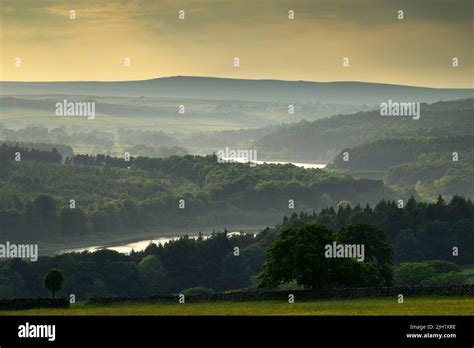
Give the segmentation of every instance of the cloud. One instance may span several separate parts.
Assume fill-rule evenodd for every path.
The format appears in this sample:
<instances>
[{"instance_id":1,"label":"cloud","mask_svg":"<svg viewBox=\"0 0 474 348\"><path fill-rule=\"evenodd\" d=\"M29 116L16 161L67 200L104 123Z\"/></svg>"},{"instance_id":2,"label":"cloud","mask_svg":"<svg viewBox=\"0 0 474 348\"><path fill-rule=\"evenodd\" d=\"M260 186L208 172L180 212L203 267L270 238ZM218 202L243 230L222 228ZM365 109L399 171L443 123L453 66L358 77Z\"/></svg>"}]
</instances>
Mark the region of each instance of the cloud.
<instances>
[{"instance_id":1,"label":"cloud","mask_svg":"<svg viewBox=\"0 0 474 348\"><path fill-rule=\"evenodd\" d=\"M445 1L441 0L165 0L96 1L88 0L2 0L0 7L2 51L0 57L3 66L0 79L50 80L93 79L123 80L186 74L259 78L322 80L338 80L361 79L395 83L454 86L473 85L472 1L466 0ZM20 55L29 63L21 71L11 66L10 61ZM455 74L448 64L452 56L459 56L462 63ZM349 69L340 69L341 56L350 56L353 63ZM125 55L132 57L132 67L125 71L120 63ZM235 55L241 57L243 63L240 69L235 70L230 62ZM405 18L402 22L396 18L398 9L403 9ZM185 10L187 18L183 21L178 19L178 10ZM295 20L291 21L287 18L289 9L295 10ZM70 9L76 10L76 20L69 20Z\"/></svg>"}]
</instances>

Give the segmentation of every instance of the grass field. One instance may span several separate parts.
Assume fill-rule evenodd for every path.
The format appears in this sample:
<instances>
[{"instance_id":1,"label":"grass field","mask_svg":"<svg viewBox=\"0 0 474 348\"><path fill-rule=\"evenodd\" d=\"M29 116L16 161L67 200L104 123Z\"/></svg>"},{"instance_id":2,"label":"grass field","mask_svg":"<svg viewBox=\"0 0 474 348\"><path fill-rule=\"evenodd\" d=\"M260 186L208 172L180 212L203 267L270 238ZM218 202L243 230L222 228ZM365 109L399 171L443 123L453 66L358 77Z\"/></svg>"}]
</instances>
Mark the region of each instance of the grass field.
<instances>
[{"instance_id":1,"label":"grass field","mask_svg":"<svg viewBox=\"0 0 474 348\"><path fill-rule=\"evenodd\" d=\"M366 298L337 300L297 301L293 304L277 301L230 302L208 303L195 303L175 304L171 303L161 304L143 304L126 303L106 305L89 305L82 303L73 304L70 309L38 309L15 311L0 311L0 315L133 315L167 315L171 316L228 315L241 315L246 316L261 315L265 316L272 315L278 316L295 315L328 316L350 316L354 315L369 316L392 315L398 316L415 315L474 315L474 297L455 297L439 296L437 297L421 297L405 298L404 304L399 304L396 298Z\"/></svg>"},{"instance_id":2,"label":"grass field","mask_svg":"<svg viewBox=\"0 0 474 348\"><path fill-rule=\"evenodd\" d=\"M128 129L158 131L163 131L167 133L179 132L184 133L192 133L198 131L210 131L237 130L241 128L237 122L231 120L227 120L218 122L214 119L209 117L190 118L180 118L172 114L162 115L158 117L144 116L134 116L127 117L104 114L97 112L94 120L90 120L85 117L68 117L60 118L50 111L39 110L17 109L13 110L9 109L5 111L0 119L6 128L10 128L15 129L36 126L43 126L51 129L62 126L70 127L78 127L89 130L101 130L111 132L121 128Z\"/></svg>"}]
</instances>

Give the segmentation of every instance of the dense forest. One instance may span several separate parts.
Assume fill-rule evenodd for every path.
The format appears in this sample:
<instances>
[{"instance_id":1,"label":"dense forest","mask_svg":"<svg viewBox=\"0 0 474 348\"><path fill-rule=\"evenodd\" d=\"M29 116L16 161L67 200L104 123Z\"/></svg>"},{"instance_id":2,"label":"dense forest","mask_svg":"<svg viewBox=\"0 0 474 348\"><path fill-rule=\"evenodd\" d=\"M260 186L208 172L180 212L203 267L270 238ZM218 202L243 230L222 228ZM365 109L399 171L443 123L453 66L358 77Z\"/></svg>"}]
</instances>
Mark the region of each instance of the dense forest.
<instances>
[{"instance_id":1,"label":"dense forest","mask_svg":"<svg viewBox=\"0 0 474 348\"><path fill-rule=\"evenodd\" d=\"M358 205L353 207L347 204L341 204L337 210L332 207L323 209L319 214L294 214L289 218L285 218L282 225L292 227L299 226L310 223L319 223L332 230L341 228L346 223L367 222L376 226L385 232L387 241L394 248L394 259L395 263L440 259L454 262L460 265L472 264L474 260L474 205L472 200L459 196L455 196L448 202L440 196L435 202L429 203L417 201L412 197L401 206L398 202L382 200L372 208L368 206L362 207ZM458 256L453 256L453 247L459 248Z\"/></svg>"},{"instance_id":2,"label":"dense forest","mask_svg":"<svg viewBox=\"0 0 474 348\"><path fill-rule=\"evenodd\" d=\"M335 285L347 287L389 285L393 282L397 285L436 285L467 282L459 272L459 266L472 264L474 257L474 203L458 196L446 203L440 196L436 203L425 203L410 199L402 209L394 201L381 201L373 207L364 207L341 204L337 207L328 207L317 213L293 213L273 228L266 228L254 236L250 234L230 235L225 232L218 232L207 238L192 239L186 236L162 245L150 244L145 250L127 255L109 250L63 254L52 257L40 256L36 262L14 259L0 262L0 297L46 296L47 292L42 285L42 277L53 267L58 267L64 273L65 283L60 295L74 294L80 298L95 296L134 296L164 293L175 293L198 287L220 291L239 289L275 288L284 289L308 287L317 279L316 287L330 287ZM349 243L363 243L366 247L366 260L362 263L322 259L313 253L334 240ZM318 267L319 262L332 265L332 269ZM300 262L310 259L315 261L309 264ZM321 275L308 278L308 273ZM283 250L285 258L278 257Z\"/></svg>"},{"instance_id":3,"label":"dense forest","mask_svg":"<svg viewBox=\"0 0 474 348\"><path fill-rule=\"evenodd\" d=\"M427 200L433 200L439 194L448 197L461 194L469 198L474 198L474 148L469 150L459 152L459 157L457 161L453 161L453 154L449 153L433 153L422 155L415 161L410 162L395 166L390 168L384 178L384 182L392 187L398 187L407 191L415 191L418 197Z\"/></svg>"},{"instance_id":4,"label":"dense forest","mask_svg":"<svg viewBox=\"0 0 474 348\"><path fill-rule=\"evenodd\" d=\"M247 164L231 163L218 163L216 156L192 156L160 158L131 157L129 161L118 157L79 155L68 158L62 164L60 155L54 150L50 152L25 149L3 145L0 150L0 238L42 240L62 236L133 231L143 227L166 226L182 227L187 226L203 227L224 224L273 224L294 209L309 212L346 200L354 203L373 204L383 198L392 198L381 181L353 178L347 175L329 173L318 169L308 170L289 165L260 165L253 168ZM15 153L21 154L21 161L15 161Z\"/></svg>"},{"instance_id":5,"label":"dense forest","mask_svg":"<svg viewBox=\"0 0 474 348\"><path fill-rule=\"evenodd\" d=\"M343 149L339 155L335 157L329 168L348 170L371 170L382 171L387 170L393 166L415 161L423 154L437 153L449 155L453 158L453 152L458 153L461 162L465 162L464 152L474 148L474 135L466 135L464 136L423 137L411 138L388 138L367 143L351 148ZM350 154L348 160L344 161L343 152Z\"/></svg>"},{"instance_id":6,"label":"dense forest","mask_svg":"<svg viewBox=\"0 0 474 348\"><path fill-rule=\"evenodd\" d=\"M199 138L199 134L182 136L180 140L160 131L120 130L115 133L101 130L31 127L16 130L0 129L0 135L10 141L0 146L0 241L50 242L75 236L132 235L138 231L172 227L184 229L223 225L277 225L253 235L230 235L224 231L195 239L186 237L127 255L108 250L57 255L53 257L41 256L36 263L15 259L0 262L0 297L46 296L42 283L43 275L56 266L64 273L65 283L61 295L73 293L80 298L95 296L131 296L200 291L231 291L237 289L273 289L405 285L439 285L465 282L459 268L474 263L474 157L472 125L473 99L423 105L420 119L381 118L377 111L337 116L316 121L271 127L261 130L246 130L209 133L198 146L227 145L229 139L242 145L249 140L266 157L317 160L335 158L328 170L298 168L292 165L259 165L254 167L241 163L218 163L216 155L198 156L189 154L181 145ZM365 243L369 249L368 260L358 263L352 260L327 260L319 257L322 246L333 241ZM112 154L118 140L121 156L74 154L73 147L79 143L94 146L94 152L105 149ZM352 177L352 171L385 171L384 181ZM342 161L342 152L349 152L349 161ZM125 150L130 152L131 158L121 157ZM332 272L321 271L321 263ZM310 267L301 260L311 259ZM29 143L17 142L29 138Z\"/></svg>"},{"instance_id":7,"label":"dense forest","mask_svg":"<svg viewBox=\"0 0 474 348\"><path fill-rule=\"evenodd\" d=\"M11 148L19 148L26 149L30 151L34 150L38 151L42 151L51 152L54 150L60 154L63 159L74 156L74 151L72 147L68 145L58 144L53 143L31 142L6 141L0 141L0 145L6 144ZM34 158L36 157L31 157Z\"/></svg>"},{"instance_id":8,"label":"dense forest","mask_svg":"<svg viewBox=\"0 0 474 348\"><path fill-rule=\"evenodd\" d=\"M474 136L468 135L464 136L425 137L378 140L352 148L344 149L327 168L354 174L367 171L385 171L384 182L395 190L416 196L421 199L428 200L434 200L440 194L446 197L450 197L461 194L470 198L474 198ZM346 153L348 160L343 160Z\"/></svg>"},{"instance_id":9,"label":"dense forest","mask_svg":"<svg viewBox=\"0 0 474 348\"><path fill-rule=\"evenodd\" d=\"M439 137L473 135L472 118L474 111L474 98L437 102L429 105L424 103L420 105L420 119L414 120L409 117L381 117L379 109L348 115L338 115L311 122L305 121L281 126L270 134L266 134L256 142L255 147L266 158L274 158L283 160L289 158L294 161L314 161L331 159L338 155L342 149L351 148L366 143L387 138Z\"/></svg>"}]
</instances>

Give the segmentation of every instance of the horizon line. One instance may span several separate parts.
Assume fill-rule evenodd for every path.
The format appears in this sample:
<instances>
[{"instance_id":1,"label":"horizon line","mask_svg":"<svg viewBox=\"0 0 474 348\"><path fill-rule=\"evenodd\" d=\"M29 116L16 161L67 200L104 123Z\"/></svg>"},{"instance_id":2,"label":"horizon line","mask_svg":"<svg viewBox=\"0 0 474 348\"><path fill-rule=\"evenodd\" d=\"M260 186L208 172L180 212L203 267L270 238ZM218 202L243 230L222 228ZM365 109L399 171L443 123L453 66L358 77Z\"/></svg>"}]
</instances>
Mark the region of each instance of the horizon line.
<instances>
[{"instance_id":1,"label":"horizon line","mask_svg":"<svg viewBox=\"0 0 474 348\"><path fill-rule=\"evenodd\" d=\"M137 82L144 82L163 79L180 78L193 78L229 80L262 82L266 81L271 82L306 83L330 84L341 83L370 84L396 86L432 89L474 89L474 86L470 87L437 87L418 85L413 85L390 83L367 81L348 81L344 80L328 81L297 80L271 79L264 78L262 79L241 78L225 77L201 76L181 75L171 75L173 76L152 77L154 78L131 80L65 80L43 81L24 81L4 80L0 80L0 83L114 83Z\"/></svg>"}]
</instances>

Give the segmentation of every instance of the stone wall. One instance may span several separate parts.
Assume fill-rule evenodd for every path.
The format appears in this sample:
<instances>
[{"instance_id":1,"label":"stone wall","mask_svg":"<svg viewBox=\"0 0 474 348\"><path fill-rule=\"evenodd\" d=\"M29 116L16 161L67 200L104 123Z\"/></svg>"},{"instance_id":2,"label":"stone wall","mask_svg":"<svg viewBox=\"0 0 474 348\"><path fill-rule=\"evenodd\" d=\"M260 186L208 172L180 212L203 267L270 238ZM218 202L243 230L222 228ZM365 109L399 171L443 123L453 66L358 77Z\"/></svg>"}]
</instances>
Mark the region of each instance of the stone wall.
<instances>
[{"instance_id":1,"label":"stone wall","mask_svg":"<svg viewBox=\"0 0 474 348\"><path fill-rule=\"evenodd\" d=\"M0 299L0 310L19 310L39 308L69 308L69 302L67 298L17 298L15 299Z\"/></svg>"},{"instance_id":2,"label":"stone wall","mask_svg":"<svg viewBox=\"0 0 474 348\"><path fill-rule=\"evenodd\" d=\"M467 284L465 285L457 285L437 287L424 287L420 286L414 287L367 288L333 289L314 290L260 291L239 291L224 293L193 295L189 295L184 298L186 303L200 302L245 301L260 301L264 300L283 301L288 301L288 295L293 294L296 301L306 300L327 299L338 299L368 297L372 298L377 297L395 297L402 293L405 299L411 296L429 296L433 295L448 296L474 296L474 285ZM0 310L19 310L39 308L69 308L69 302L67 298L21 298L17 299L0 299ZM114 297L92 298L86 302L90 304L105 304L122 302L145 303L177 303L179 299L179 294L173 295L162 295L146 297Z\"/></svg>"},{"instance_id":3,"label":"stone wall","mask_svg":"<svg viewBox=\"0 0 474 348\"><path fill-rule=\"evenodd\" d=\"M468 285L458 285L435 287L401 287L379 288L361 288L339 289L307 290L281 291L240 291L225 293L208 294L198 295L189 295L185 297L185 303L200 302L243 301L256 301L265 300L288 301L288 295L293 293L295 301L302 300L309 300L339 298L382 297L397 296L401 293L406 298L412 296L430 295L453 296L474 296L474 285L466 284ZM179 294L174 295L170 295L143 297L124 297L90 298L87 303L96 304L104 304L122 302L141 302L145 303L160 302L178 302Z\"/></svg>"}]
</instances>

